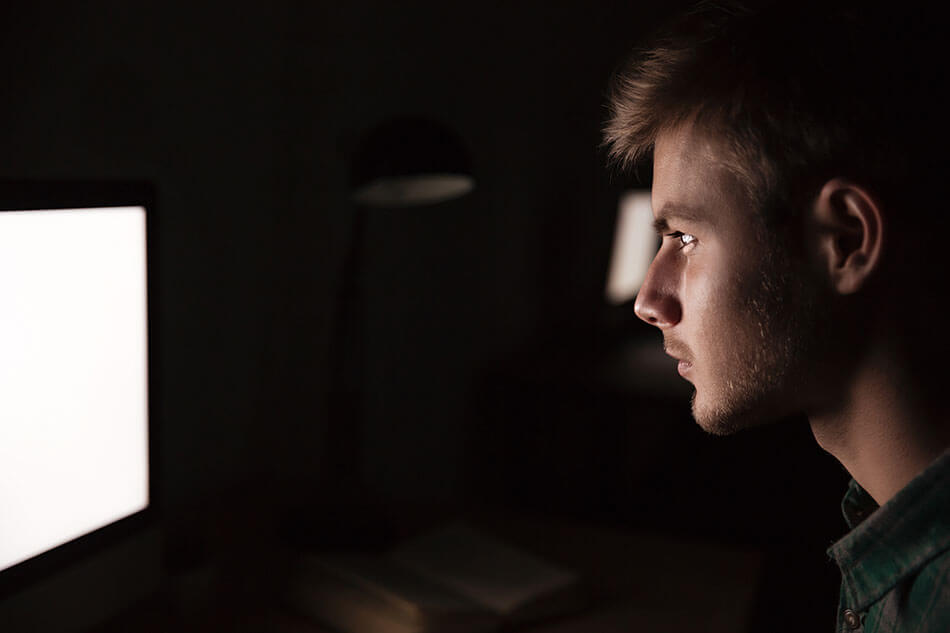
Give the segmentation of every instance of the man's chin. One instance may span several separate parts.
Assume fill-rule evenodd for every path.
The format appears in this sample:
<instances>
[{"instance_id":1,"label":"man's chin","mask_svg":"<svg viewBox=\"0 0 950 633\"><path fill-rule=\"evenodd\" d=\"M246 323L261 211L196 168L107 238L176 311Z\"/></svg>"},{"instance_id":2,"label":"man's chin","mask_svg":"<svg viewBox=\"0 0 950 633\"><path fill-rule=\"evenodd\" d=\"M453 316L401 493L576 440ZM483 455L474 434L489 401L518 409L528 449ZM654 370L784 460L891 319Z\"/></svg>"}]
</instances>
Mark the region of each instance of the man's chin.
<instances>
[{"instance_id":1,"label":"man's chin","mask_svg":"<svg viewBox=\"0 0 950 633\"><path fill-rule=\"evenodd\" d=\"M767 424L781 417L770 411L768 407L758 406L751 402L739 403L730 403L731 407L721 403L710 404L702 401L694 391L692 402L692 414L699 427L711 435L724 436L732 435L742 430Z\"/></svg>"},{"instance_id":2,"label":"man's chin","mask_svg":"<svg viewBox=\"0 0 950 633\"><path fill-rule=\"evenodd\" d=\"M697 416L694 412L694 418L701 429L710 435L721 436L729 436L734 434L746 427L738 425L731 419L712 418Z\"/></svg>"}]
</instances>

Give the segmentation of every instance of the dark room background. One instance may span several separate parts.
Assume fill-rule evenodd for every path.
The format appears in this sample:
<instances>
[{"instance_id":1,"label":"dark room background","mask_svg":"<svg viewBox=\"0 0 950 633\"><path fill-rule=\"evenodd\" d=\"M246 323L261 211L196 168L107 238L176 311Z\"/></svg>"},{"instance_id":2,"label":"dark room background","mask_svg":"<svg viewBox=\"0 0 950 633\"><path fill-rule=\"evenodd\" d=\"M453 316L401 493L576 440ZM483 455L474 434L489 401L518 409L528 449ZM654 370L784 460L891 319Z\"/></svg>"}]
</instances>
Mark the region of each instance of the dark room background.
<instances>
[{"instance_id":1,"label":"dark room background","mask_svg":"<svg viewBox=\"0 0 950 633\"><path fill-rule=\"evenodd\" d=\"M330 339L352 212L346 189L348 164L363 134L376 123L403 113L435 118L457 131L471 153L477 189L465 198L431 207L370 214L366 228L362 281L360 463L352 465L375 496L435 504L483 501L764 547L772 553L763 581L772 592L768 608L786 609L817 593L819 621L831 624L837 599L836 575L823 550L845 531L837 505L847 478L798 420L731 439L705 438L690 420L686 401L640 387L635 374L646 370L617 358L631 338L659 343L602 298L617 203L626 183L607 169L599 146L608 76L642 35L683 2L638 1L590 3L311 2L280 0L269 2L39 2L0 8L0 179L142 179L154 182L159 196L157 313L161 411L162 501L170 513L252 485L281 495L333 487L326 479Z\"/></svg>"}]
</instances>

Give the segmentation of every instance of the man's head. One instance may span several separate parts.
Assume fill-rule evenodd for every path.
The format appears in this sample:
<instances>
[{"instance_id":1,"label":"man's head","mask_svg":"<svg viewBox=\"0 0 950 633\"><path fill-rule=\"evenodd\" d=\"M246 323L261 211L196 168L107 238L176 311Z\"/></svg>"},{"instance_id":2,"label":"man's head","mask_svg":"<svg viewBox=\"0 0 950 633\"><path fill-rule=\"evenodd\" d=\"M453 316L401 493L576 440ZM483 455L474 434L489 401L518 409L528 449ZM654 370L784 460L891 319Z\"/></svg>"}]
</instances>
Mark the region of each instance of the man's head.
<instances>
[{"instance_id":1,"label":"man's head","mask_svg":"<svg viewBox=\"0 0 950 633\"><path fill-rule=\"evenodd\" d=\"M845 7L818 11L777 3L758 11L702 5L633 59L615 84L606 136L613 157L627 168L652 155L654 163L653 209L663 242L637 300L637 315L662 329L668 351L681 360L681 372L696 388L693 409L698 422L710 432L724 433L799 411L832 406L834 394L854 367L888 306L878 307L906 277L908 256L921 254L907 239L908 227L923 226L929 231L946 221L933 210L934 191L944 148L934 141L946 127L933 103L943 88L933 85L934 46L918 14L893 16L864 2L859 11Z\"/></svg>"}]
</instances>

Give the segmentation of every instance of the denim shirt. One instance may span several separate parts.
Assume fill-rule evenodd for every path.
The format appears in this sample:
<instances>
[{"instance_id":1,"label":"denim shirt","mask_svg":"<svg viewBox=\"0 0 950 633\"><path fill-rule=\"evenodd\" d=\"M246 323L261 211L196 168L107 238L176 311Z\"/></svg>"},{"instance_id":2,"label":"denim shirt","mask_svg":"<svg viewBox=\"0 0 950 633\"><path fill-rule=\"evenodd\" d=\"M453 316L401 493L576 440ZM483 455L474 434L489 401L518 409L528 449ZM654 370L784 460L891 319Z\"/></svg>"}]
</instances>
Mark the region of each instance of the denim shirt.
<instances>
[{"instance_id":1,"label":"denim shirt","mask_svg":"<svg viewBox=\"0 0 950 633\"><path fill-rule=\"evenodd\" d=\"M851 531L828 549L828 555L836 562L842 573L842 579L836 631L840 633L950 632L950 450L935 461L880 508L865 490L852 479L842 503L842 512Z\"/></svg>"}]
</instances>

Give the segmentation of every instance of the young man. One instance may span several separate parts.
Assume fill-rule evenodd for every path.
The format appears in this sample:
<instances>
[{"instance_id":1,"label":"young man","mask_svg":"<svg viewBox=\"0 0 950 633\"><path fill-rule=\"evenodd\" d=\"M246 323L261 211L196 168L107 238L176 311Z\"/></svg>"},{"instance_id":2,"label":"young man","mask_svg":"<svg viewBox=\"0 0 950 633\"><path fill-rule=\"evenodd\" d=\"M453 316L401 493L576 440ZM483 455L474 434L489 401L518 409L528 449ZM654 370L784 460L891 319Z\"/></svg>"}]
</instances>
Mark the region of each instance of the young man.
<instances>
[{"instance_id":1,"label":"young man","mask_svg":"<svg viewBox=\"0 0 950 633\"><path fill-rule=\"evenodd\" d=\"M663 240L635 303L637 316L661 329L668 354L679 360L679 372L695 389L691 408L698 424L710 433L725 434L804 411L819 445L837 458L853 477L842 506L851 531L828 551L842 570L838 631L950 631L950 415L944 389L950 339L941 301L945 285L947 226L947 106L944 37L936 17L906 1L892 8L871 3L807 5L777 2L754 11L734 6L701 4L635 56L615 82L605 137L614 158L627 169L652 156L654 223Z\"/></svg>"}]
</instances>

